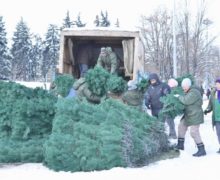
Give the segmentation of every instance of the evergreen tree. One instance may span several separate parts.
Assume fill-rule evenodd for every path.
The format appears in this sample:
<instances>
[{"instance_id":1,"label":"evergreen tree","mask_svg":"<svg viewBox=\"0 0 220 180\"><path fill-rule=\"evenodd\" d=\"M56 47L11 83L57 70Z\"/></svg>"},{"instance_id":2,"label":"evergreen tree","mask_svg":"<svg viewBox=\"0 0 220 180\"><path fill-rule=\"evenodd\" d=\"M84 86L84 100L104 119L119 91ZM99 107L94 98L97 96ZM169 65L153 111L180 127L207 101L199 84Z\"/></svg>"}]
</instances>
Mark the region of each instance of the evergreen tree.
<instances>
[{"instance_id":1,"label":"evergreen tree","mask_svg":"<svg viewBox=\"0 0 220 180\"><path fill-rule=\"evenodd\" d=\"M54 80L55 76L55 69L58 61L59 53L59 34L58 27L55 25L50 24L48 28L48 30L46 34L46 38L44 43L43 54L42 71L43 76L46 81L46 79L49 71L50 72L52 73L52 77Z\"/></svg>"},{"instance_id":2,"label":"evergreen tree","mask_svg":"<svg viewBox=\"0 0 220 180\"><path fill-rule=\"evenodd\" d=\"M61 28L61 30L65 28L69 28L73 27L74 24L73 21L72 22L69 15L69 11L67 11L66 16L63 20L63 24Z\"/></svg>"},{"instance_id":3,"label":"evergreen tree","mask_svg":"<svg viewBox=\"0 0 220 180\"><path fill-rule=\"evenodd\" d=\"M117 18L115 25L116 27L120 27L119 19Z\"/></svg>"},{"instance_id":4,"label":"evergreen tree","mask_svg":"<svg viewBox=\"0 0 220 180\"><path fill-rule=\"evenodd\" d=\"M9 57L10 58L7 46L7 41L6 37L5 24L3 21L3 17L1 15L0 17L0 79L9 79L10 74L11 70L11 65L10 61Z\"/></svg>"},{"instance_id":5,"label":"evergreen tree","mask_svg":"<svg viewBox=\"0 0 220 180\"><path fill-rule=\"evenodd\" d=\"M28 25L23 21L23 19L22 17L19 23L18 23L16 27L16 31L14 33L12 40L13 40L11 52L12 54L12 71L13 79L22 80L30 80L31 75L30 74L31 58L30 60L31 41Z\"/></svg>"},{"instance_id":6,"label":"evergreen tree","mask_svg":"<svg viewBox=\"0 0 220 180\"><path fill-rule=\"evenodd\" d=\"M80 13L79 13L77 17L77 20L75 22L76 26L79 27L85 27L86 25L86 23L82 23Z\"/></svg>"},{"instance_id":7,"label":"evergreen tree","mask_svg":"<svg viewBox=\"0 0 220 180\"><path fill-rule=\"evenodd\" d=\"M98 15L96 15L96 19L94 21L95 26L98 27L100 26L100 20Z\"/></svg>"},{"instance_id":8,"label":"evergreen tree","mask_svg":"<svg viewBox=\"0 0 220 180\"><path fill-rule=\"evenodd\" d=\"M32 47L30 56L31 56L30 72L31 78L30 76L31 80L37 81L35 80L40 80L41 74L41 67L40 69L42 62L42 55L43 47L42 42L43 44L41 37L37 35L35 35L32 42Z\"/></svg>"},{"instance_id":9,"label":"evergreen tree","mask_svg":"<svg viewBox=\"0 0 220 180\"><path fill-rule=\"evenodd\" d=\"M110 21L108 19L108 14L106 10L105 15L102 10L101 12L101 19L100 26L103 27L109 27L110 25Z\"/></svg>"}]
</instances>

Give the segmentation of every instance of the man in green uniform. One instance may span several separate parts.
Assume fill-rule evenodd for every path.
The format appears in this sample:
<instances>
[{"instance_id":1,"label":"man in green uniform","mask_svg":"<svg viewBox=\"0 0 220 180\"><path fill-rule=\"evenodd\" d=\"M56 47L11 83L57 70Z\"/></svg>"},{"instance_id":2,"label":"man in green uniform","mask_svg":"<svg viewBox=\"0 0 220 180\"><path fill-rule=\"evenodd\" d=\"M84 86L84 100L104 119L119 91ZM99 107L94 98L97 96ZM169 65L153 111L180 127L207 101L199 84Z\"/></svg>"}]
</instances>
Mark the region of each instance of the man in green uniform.
<instances>
[{"instance_id":1,"label":"man in green uniform","mask_svg":"<svg viewBox=\"0 0 220 180\"><path fill-rule=\"evenodd\" d=\"M184 145L185 135L189 127L191 137L192 137L197 145L199 151L192 155L198 157L206 155L205 147L201 138L199 128L200 130L200 124L204 123L204 116L202 108L202 97L200 91L196 88L190 85L192 85L192 81L188 78L184 78L181 84L182 88L183 89L185 94L181 96L177 97L183 105L184 104L185 108L184 111L184 115L180 121L178 128L178 143L176 147L176 149L184 150Z\"/></svg>"},{"instance_id":2,"label":"man in green uniform","mask_svg":"<svg viewBox=\"0 0 220 180\"><path fill-rule=\"evenodd\" d=\"M122 99L124 103L130 106L137 108L138 110L142 110L143 98L143 93L139 90L138 89L136 81L132 80L128 81L128 90L122 95Z\"/></svg>"},{"instance_id":3,"label":"man in green uniform","mask_svg":"<svg viewBox=\"0 0 220 180\"><path fill-rule=\"evenodd\" d=\"M89 102L96 103L100 103L102 97L96 95L89 90L88 85L86 82L86 79L83 77L79 79L73 84L73 88L76 92L76 96L81 100L84 98L86 98Z\"/></svg>"},{"instance_id":4,"label":"man in green uniform","mask_svg":"<svg viewBox=\"0 0 220 180\"><path fill-rule=\"evenodd\" d=\"M97 61L97 65L102 67L112 74L116 74L117 73L118 63L117 57L115 53L116 52L113 52L111 47L105 47L107 48L102 47L101 50L99 57Z\"/></svg>"}]
</instances>

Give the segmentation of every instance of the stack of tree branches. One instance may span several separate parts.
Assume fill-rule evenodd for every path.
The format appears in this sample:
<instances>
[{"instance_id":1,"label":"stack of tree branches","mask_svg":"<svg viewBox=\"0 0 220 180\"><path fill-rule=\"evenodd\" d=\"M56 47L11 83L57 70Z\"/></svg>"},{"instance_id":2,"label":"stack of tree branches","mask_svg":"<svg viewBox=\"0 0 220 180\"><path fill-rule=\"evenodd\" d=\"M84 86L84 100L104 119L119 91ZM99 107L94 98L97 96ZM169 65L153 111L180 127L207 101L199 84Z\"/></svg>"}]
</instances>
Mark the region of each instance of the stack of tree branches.
<instances>
[{"instance_id":1,"label":"stack of tree branches","mask_svg":"<svg viewBox=\"0 0 220 180\"><path fill-rule=\"evenodd\" d=\"M57 108L56 115L54 120L52 133L45 144L45 165L55 170L74 171L87 171L107 169L114 167L132 167L146 164L157 154L167 149L168 145L167 137L162 124L154 118L129 107L118 101L112 99L102 102L98 105L94 105L84 101L65 99L60 99L57 104Z\"/></svg>"},{"instance_id":2,"label":"stack of tree branches","mask_svg":"<svg viewBox=\"0 0 220 180\"><path fill-rule=\"evenodd\" d=\"M68 94L75 81L74 77L72 75L68 74L61 74L63 75L59 75L55 78L54 82L52 82L51 90L50 91L55 95L59 95L63 97L66 97Z\"/></svg>"},{"instance_id":3,"label":"stack of tree branches","mask_svg":"<svg viewBox=\"0 0 220 180\"><path fill-rule=\"evenodd\" d=\"M171 93L167 95L160 98L160 100L163 104L163 108L160 113L160 117L168 116L169 117L174 118L179 115L181 115L183 114L184 106L175 95L182 95L183 93L183 92L182 88L178 86L171 90Z\"/></svg>"},{"instance_id":4,"label":"stack of tree branches","mask_svg":"<svg viewBox=\"0 0 220 180\"><path fill-rule=\"evenodd\" d=\"M6 82L0 81L0 162L25 162L42 161L43 157L43 150L42 146L45 139L51 133L52 127L52 122L55 112L55 105L57 98L49 93L45 90L39 88L33 89L11 82Z\"/></svg>"},{"instance_id":5,"label":"stack of tree branches","mask_svg":"<svg viewBox=\"0 0 220 180\"><path fill-rule=\"evenodd\" d=\"M116 75L113 75L111 74L107 82L107 87L108 91L110 91L112 93L119 95L124 92L127 88L127 83L123 78Z\"/></svg>"},{"instance_id":6,"label":"stack of tree branches","mask_svg":"<svg viewBox=\"0 0 220 180\"><path fill-rule=\"evenodd\" d=\"M178 99L175 95L183 95L184 93L181 86L181 83L184 78L187 78L191 79L192 83L193 86L195 83L193 76L189 74L186 75L182 76L177 78L178 86L172 89L170 94L167 95L160 98L160 100L163 104L163 108L160 114L160 116L168 116L172 118L174 118L179 115L181 115L183 114L184 106Z\"/></svg>"}]
</instances>

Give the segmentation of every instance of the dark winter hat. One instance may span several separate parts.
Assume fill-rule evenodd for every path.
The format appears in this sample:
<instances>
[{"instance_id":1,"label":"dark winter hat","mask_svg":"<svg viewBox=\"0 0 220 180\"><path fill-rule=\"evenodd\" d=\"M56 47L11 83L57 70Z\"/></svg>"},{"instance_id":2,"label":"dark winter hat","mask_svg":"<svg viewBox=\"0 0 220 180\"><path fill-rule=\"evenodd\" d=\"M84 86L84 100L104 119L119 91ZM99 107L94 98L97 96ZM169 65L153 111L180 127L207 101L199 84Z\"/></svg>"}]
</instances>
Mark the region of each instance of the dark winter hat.
<instances>
[{"instance_id":1,"label":"dark winter hat","mask_svg":"<svg viewBox=\"0 0 220 180\"><path fill-rule=\"evenodd\" d=\"M149 80L156 79L154 80L159 81L159 78L157 74L155 73L153 73L149 75Z\"/></svg>"},{"instance_id":2,"label":"dark winter hat","mask_svg":"<svg viewBox=\"0 0 220 180\"><path fill-rule=\"evenodd\" d=\"M220 83L220 78L217 78L219 79L215 79L217 80L214 82L219 83Z\"/></svg>"}]
</instances>

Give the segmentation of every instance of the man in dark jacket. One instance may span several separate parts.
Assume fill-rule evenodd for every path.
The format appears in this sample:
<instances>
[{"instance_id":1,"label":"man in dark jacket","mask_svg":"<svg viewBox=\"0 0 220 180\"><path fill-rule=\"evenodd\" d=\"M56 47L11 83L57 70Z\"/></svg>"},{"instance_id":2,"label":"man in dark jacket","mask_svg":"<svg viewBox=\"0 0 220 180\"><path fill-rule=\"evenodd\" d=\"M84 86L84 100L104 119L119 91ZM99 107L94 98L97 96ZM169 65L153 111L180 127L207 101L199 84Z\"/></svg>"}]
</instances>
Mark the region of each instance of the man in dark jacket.
<instances>
[{"instance_id":1,"label":"man in dark jacket","mask_svg":"<svg viewBox=\"0 0 220 180\"><path fill-rule=\"evenodd\" d=\"M149 75L149 79L150 85L147 90L145 94L145 105L149 108L147 109L151 109L151 114L156 117L158 118L159 117L159 113L163 107L163 105L160 99L163 96L165 96L170 93L171 89L170 88L166 83L162 83L159 79L158 75L154 73L153 73ZM174 120L171 118L167 116L165 117L161 117L164 123L166 121L169 127L169 137L176 139L176 134Z\"/></svg>"},{"instance_id":2,"label":"man in dark jacket","mask_svg":"<svg viewBox=\"0 0 220 180\"><path fill-rule=\"evenodd\" d=\"M153 116L158 117L160 111L163 107L163 105L161 101L160 102L160 97L164 96L170 93L170 89L168 85L164 83L162 83L159 79L158 75L154 73L153 73L149 75L149 79L150 85L145 93L145 105L149 108L147 109L151 109L151 112Z\"/></svg>"},{"instance_id":3,"label":"man in dark jacket","mask_svg":"<svg viewBox=\"0 0 220 180\"><path fill-rule=\"evenodd\" d=\"M80 73L80 77L84 77L87 71L88 71L89 65L91 63L92 57L92 47L88 44L83 44L79 46L79 49L77 55L77 60L79 64Z\"/></svg>"}]
</instances>

